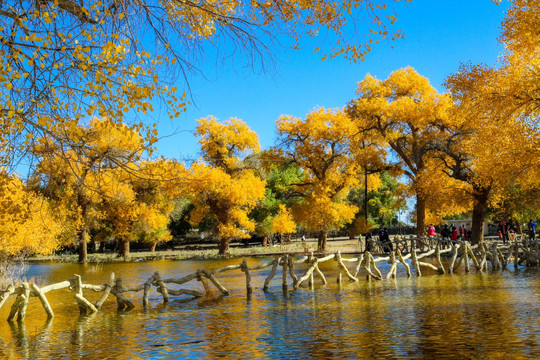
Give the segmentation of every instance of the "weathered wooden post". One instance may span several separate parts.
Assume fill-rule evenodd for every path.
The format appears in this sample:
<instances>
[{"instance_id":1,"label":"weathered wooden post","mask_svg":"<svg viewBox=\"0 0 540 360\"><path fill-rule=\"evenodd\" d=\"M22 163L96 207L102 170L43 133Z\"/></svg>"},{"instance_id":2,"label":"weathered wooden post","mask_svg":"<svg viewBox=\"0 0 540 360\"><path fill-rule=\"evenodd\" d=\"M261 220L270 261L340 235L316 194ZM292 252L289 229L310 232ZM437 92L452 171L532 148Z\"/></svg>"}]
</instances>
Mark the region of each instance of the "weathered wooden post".
<instances>
[{"instance_id":1,"label":"weathered wooden post","mask_svg":"<svg viewBox=\"0 0 540 360\"><path fill-rule=\"evenodd\" d=\"M316 263L315 270L317 273L321 278L323 282L323 285L326 285L327 283L327 281L322 271L319 269L318 264L317 265Z\"/></svg>"},{"instance_id":2,"label":"weathered wooden post","mask_svg":"<svg viewBox=\"0 0 540 360\"><path fill-rule=\"evenodd\" d=\"M500 269L500 264L498 255L497 250L497 243L493 243L492 246L492 270L495 271Z\"/></svg>"},{"instance_id":3,"label":"weathered wooden post","mask_svg":"<svg viewBox=\"0 0 540 360\"><path fill-rule=\"evenodd\" d=\"M398 248L397 253L398 257L400 262L404 265L406 269L407 277L411 277L411 271L409 266L406 262L403 256L402 255L401 251Z\"/></svg>"},{"instance_id":4,"label":"weathered wooden post","mask_svg":"<svg viewBox=\"0 0 540 360\"><path fill-rule=\"evenodd\" d=\"M342 270L340 264L339 264L341 256L340 252L338 251L334 256L334 261L336 261L338 265L338 272L336 280L337 284L340 285L342 284Z\"/></svg>"},{"instance_id":5,"label":"weathered wooden post","mask_svg":"<svg viewBox=\"0 0 540 360\"><path fill-rule=\"evenodd\" d=\"M514 265L514 269L516 270L518 269L519 253L519 243L516 239L514 246L514 257L513 261Z\"/></svg>"},{"instance_id":6,"label":"weathered wooden post","mask_svg":"<svg viewBox=\"0 0 540 360\"><path fill-rule=\"evenodd\" d=\"M168 292L166 286L162 280L159 274L160 273L156 271L153 276L155 281L154 281L157 285L158 286L163 297L164 304L165 303L169 302L169 297Z\"/></svg>"},{"instance_id":7,"label":"weathered wooden post","mask_svg":"<svg viewBox=\"0 0 540 360\"><path fill-rule=\"evenodd\" d=\"M465 250L468 252L474 263L477 270L477 271L480 270L479 263L479 262L472 249L469 243L467 243L466 248Z\"/></svg>"},{"instance_id":8,"label":"weathered wooden post","mask_svg":"<svg viewBox=\"0 0 540 360\"><path fill-rule=\"evenodd\" d=\"M498 256L500 260L500 265L502 270L505 270L507 265L507 263L505 257L503 255L501 250L496 246L496 251Z\"/></svg>"},{"instance_id":9,"label":"weathered wooden post","mask_svg":"<svg viewBox=\"0 0 540 360\"><path fill-rule=\"evenodd\" d=\"M298 278L295 273L294 270L294 262L292 256L290 257L288 257L288 264L289 274L293 280L293 286L298 282Z\"/></svg>"},{"instance_id":10,"label":"weathered wooden post","mask_svg":"<svg viewBox=\"0 0 540 360\"><path fill-rule=\"evenodd\" d=\"M241 271L245 273L246 279L246 290L248 295L252 294L251 277L249 271L249 267L248 269L247 263L245 259L243 259L243 261L241 265Z\"/></svg>"},{"instance_id":11,"label":"weathered wooden post","mask_svg":"<svg viewBox=\"0 0 540 360\"><path fill-rule=\"evenodd\" d=\"M123 294L125 289L123 288L123 284L121 278L117 278L115 281L115 286L111 289L111 293L116 297L117 301L118 310L125 310L123 309L129 310L133 308L134 308L134 306L132 302Z\"/></svg>"},{"instance_id":12,"label":"weathered wooden post","mask_svg":"<svg viewBox=\"0 0 540 360\"><path fill-rule=\"evenodd\" d=\"M23 300L19 308L18 312L17 321L19 322L24 321L24 320L26 316L26 312L30 296L30 291L28 282L23 282L22 287L23 285Z\"/></svg>"},{"instance_id":13,"label":"weathered wooden post","mask_svg":"<svg viewBox=\"0 0 540 360\"><path fill-rule=\"evenodd\" d=\"M390 279L392 277L396 278L394 277L396 276L395 274L397 266L397 264L394 252L391 252L391 258L389 262L391 265L390 269L386 276L386 279Z\"/></svg>"},{"instance_id":14,"label":"weathered wooden post","mask_svg":"<svg viewBox=\"0 0 540 360\"><path fill-rule=\"evenodd\" d=\"M275 256L271 271L269 275L266 279L263 287L263 291L266 292L268 291L268 287L271 280L274 277L277 270L278 265L281 258L280 256Z\"/></svg>"},{"instance_id":15,"label":"weathered wooden post","mask_svg":"<svg viewBox=\"0 0 540 360\"><path fill-rule=\"evenodd\" d=\"M458 250L460 245L456 243L454 243L452 247L452 253L450 263L448 268L448 272L451 273L453 273L454 269L454 265L458 255Z\"/></svg>"},{"instance_id":16,"label":"weathered wooden post","mask_svg":"<svg viewBox=\"0 0 540 360\"><path fill-rule=\"evenodd\" d=\"M87 310L89 310L93 313L99 312L98 311L95 306L91 303L85 298L84 297L82 291L83 288L82 279L80 275L75 274L74 285L73 287L75 292L74 296L77 300L77 301L81 314L86 314Z\"/></svg>"},{"instance_id":17,"label":"weathered wooden post","mask_svg":"<svg viewBox=\"0 0 540 360\"><path fill-rule=\"evenodd\" d=\"M419 277L421 276L421 272L417 257L416 250L417 249L413 249L412 254L411 252L412 264L414 265L417 277Z\"/></svg>"},{"instance_id":18,"label":"weathered wooden post","mask_svg":"<svg viewBox=\"0 0 540 360\"><path fill-rule=\"evenodd\" d=\"M338 260L338 265L341 270L340 269L340 274L343 273L348 277L350 281L358 282L358 279L350 273L349 269L346 266L343 261L343 259L341 256L341 252L338 251L337 262Z\"/></svg>"},{"instance_id":19,"label":"weathered wooden post","mask_svg":"<svg viewBox=\"0 0 540 360\"><path fill-rule=\"evenodd\" d=\"M96 301L95 306L97 310L101 309L101 308L111 292L112 289L115 283L115 273L111 271L108 282L104 284L104 290L102 296Z\"/></svg>"},{"instance_id":20,"label":"weathered wooden post","mask_svg":"<svg viewBox=\"0 0 540 360\"><path fill-rule=\"evenodd\" d=\"M11 307L10 312L8 316L8 322L12 322L14 319L18 312L20 307L24 301L25 300L24 295L23 293L20 293L16 298L14 302Z\"/></svg>"},{"instance_id":21,"label":"weathered wooden post","mask_svg":"<svg viewBox=\"0 0 540 360\"><path fill-rule=\"evenodd\" d=\"M438 268L439 273L444 274L445 274L445 270L441 260L440 249L440 244L437 244L436 249L436 257Z\"/></svg>"},{"instance_id":22,"label":"weathered wooden post","mask_svg":"<svg viewBox=\"0 0 540 360\"><path fill-rule=\"evenodd\" d=\"M301 284L309 278L311 278L311 276L317 265L318 261L318 259L316 258L312 258L311 261L311 265L310 267L303 276L302 275L294 285L294 290L298 289Z\"/></svg>"},{"instance_id":23,"label":"weathered wooden post","mask_svg":"<svg viewBox=\"0 0 540 360\"><path fill-rule=\"evenodd\" d=\"M143 294L143 298L142 303L143 301L143 307L146 309L148 307L149 301L149 294L151 287L155 280L155 277L153 273L152 276L150 276L144 284Z\"/></svg>"},{"instance_id":24,"label":"weathered wooden post","mask_svg":"<svg viewBox=\"0 0 540 360\"><path fill-rule=\"evenodd\" d=\"M47 314L47 317L50 318L54 317L54 314L52 309L46 297L43 293L35 283L32 283L31 286L33 291L39 299L44 309Z\"/></svg>"},{"instance_id":25,"label":"weathered wooden post","mask_svg":"<svg viewBox=\"0 0 540 360\"><path fill-rule=\"evenodd\" d=\"M359 272L363 261L364 259L364 255L363 253L359 255L358 261L356 266L355 271L354 277L357 278Z\"/></svg>"},{"instance_id":26,"label":"weathered wooden post","mask_svg":"<svg viewBox=\"0 0 540 360\"><path fill-rule=\"evenodd\" d=\"M366 280L369 281L371 280L371 275L372 273L370 267L371 267L370 256L370 252L366 252L366 259L367 257L364 267L366 271Z\"/></svg>"},{"instance_id":27,"label":"weathered wooden post","mask_svg":"<svg viewBox=\"0 0 540 360\"><path fill-rule=\"evenodd\" d=\"M377 268L375 260L372 254L370 254L370 261L374 271L377 276L378 279L381 280L383 279L382 274L378 268Z\"/></svg>"},{"instance_id":28,"label":"weathered wooden post","mask_svg":"<svg viewBox=\"0 0 540 360\"><path fill-rule=\"evenodd\" d=\"M282 270L282 286L283 290L286 290L288 286L287 285L287 277L288 259L289 258L288 254L286 254L283 259Z\"/></svg>"},{"instance_id":29,"label":"weathered wooden post","mask_svg":"<svg viewBox=\"0 0 540 360\"><path fill-rule=\"evenodd\" d=\"M11 284L6 288L8 289L4 290L0 296L0 310L2 307L10 296L15 292L15 287Z\"/></svg>"},{"instance_id":30,"label":"weathered wooden post","mask_svg":"<svg viewBox=\"0 0 540 360\"><path fill-rule=\"evenodd\" d=\"M365 268L367 275L366 277L368 281L369 280L373 277L379 280L382 280L382 276L379 270L376 268L373 256L368 252L366 252L366 255L367 259L365 263ZM375 272L375 274L371 269L372 265Z\"/></svg>"},{"instance_id":31,"label":"weathered wooden post","mask_svg":"<svg viewBox=\"0 0 540 360\"><path fill-rule=\"evenodd\" d=\"M214 277L215 276L205 269L201 271L203 272L203 274L218 288L223 295L228 296L229 294L228 290Z\"/></svg>"},{"instance_id":32,"label":"weathered wooden post","mask_svg":"<svg viewBox=\"0 0 540 360\"><path fill-rule=\"evenodd\" d=\"M464 269L467 274L470 270L469 264L468 249L468 243L466 242L464 242L464 247L463 256L465 264L464 265Z\"/></svg>"}]
</instances>

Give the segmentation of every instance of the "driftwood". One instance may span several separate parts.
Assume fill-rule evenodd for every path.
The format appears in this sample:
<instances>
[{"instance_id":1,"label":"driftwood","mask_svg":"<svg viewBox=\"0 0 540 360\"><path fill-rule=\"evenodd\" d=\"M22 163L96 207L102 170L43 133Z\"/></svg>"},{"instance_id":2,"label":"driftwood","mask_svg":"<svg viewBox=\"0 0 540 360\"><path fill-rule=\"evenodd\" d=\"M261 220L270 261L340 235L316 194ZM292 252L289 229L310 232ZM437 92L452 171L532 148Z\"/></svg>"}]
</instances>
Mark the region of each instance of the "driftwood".
<instances>
[{"instance_id":1,"label":"driftwood","mask_svg":"<svg viewBox=\"0 0 540 360\"><path fill-rule=\"evenodd\" d=\"M95 305L96 309L100 310L102 306L108 297L115 283L115 274L113 271L110 275L109 280L105 285L104 283L104 288L102 296L96 301Z\"/></svg>"},{"instance_id":2,"label":"driftwood","mask_svg":"<svg viewBox=\"0 0 540 360\"><path fill-rule=\"evenodd\" d=\"M448 268L448 272L451 273L452 273L454 269L454 265L458 255L458 251L460 246L459 244L453 244L451 259L450 264Z\"/></svg>"},{"instance_id":3,"label":"driftwood","mask_svg":"<svg viewBox=\"0 0 540 360\"><path fill-rule=\"evenodd\" d=\"M246 290L248 294L252 294L251 278L247 264L246 260L244 259L241 265L241 270L245 273L246 279Z\"/></svg>"},{"instance_id":4,"label":"driftwood","mask_svg":"<svg viewBox=\"0 0 540 360\"><path fill-rule=\"evenodd\" d=\"M416 250L414 248L411 253L412 255L412 263L414 266L416 271L416 275L419 277L421 276L421 272L419 262L417 258Z\"/></svg>"},{"instance_id":5,"label":"driftwood","mask_svg":"<svg viewBox=\"0 0 540 360\"><path fill-rule=\"evenodd\" d=\"M293 286L298 282L298 278L295 273L294 270L294 266L295 262L294 262L292 257L289 257L288 260L288 265L289 273L291 277L293 280Z\"/></svg>"},{"instance_id":6,"label":"driftwood","mask_svg":"<svg viewBox=\"0 0 540 360\"><path fill-rule=\"evenodd\" d=\"M288 254L286 254L283 259L282 270L282 287L283 289L287 289L287 275L288 261L289 257Z\"/></svg>"},{"instance_id":7,"label":"driftwood","mask_svg":"<svg viewBox=\"0 0 540 360\"><path fill-rule=\"evenodd\" d=\"M355 271L354 277L357 277L361 267L362 263L364 259L364 254L361 254L358 259Z\"/></svg>"},{"instance_id":8,"label":"driftwood","mask_svg":"<svg viewBox=\"0 0 540 360\"><path fill-rule=\"evenodd\" d=\"M438 268L439 273L444 274L445 274L445 270L443 264L441 260L441 255L440 246L441 245L437 244L436 249L436 257Z\"/></svg>"},{"instance_id":9,"label":"driftwood","mask_svg":"<svg viewBox=\"0 0 540 360\"><path fill-rule=\"evenodd\" d=\"M265 281L263 289L265 292L269 289L268 288L269 283L273 277L274 277L281 258L280 256L276 256L272 264L272 267L271 272Z\"/></svg>"},{"instance_id":10,"label":"driftwood","mask_svg":"<svg viewBox=\"0 0 540 360\"><path fill-rule=\"evenodd\" d=\"M405 266L407 275L409 277L411 277L411 273L409 265L406 263L404 257L402 255L400 250L398 248L397 253L398 257L400 262Z\"/></svg>"},{"instance_id":11,"label":"driftwood","mask_svg":"<svg viewBox=\"0 0 540 360\"><path fill-rule=\"evenodd\" d=\"M124 295L125 290L123 287L122 279L118 278L115 280L115 284L113 288L112 287L111 292L115 297L116 295L118 309L121 310L129 310L133 308L134 308L134 306L132 302Z\"/></svg>"},{"instance_id":12,"label":"driftwood","mask_svg":"<svg viewBox=\"0 0 540 360\"><path fill-rule=\"evenodd\" d=\"M32 283L31 287L33 291L39 299L48 317L49 318L55 317L52 309L46 297L36 284Z\"/></svg>"},{"instance_id":13,"label":"driftwood","mask_svg":"<svg viewBox=\"0 0 540 360\"><path fill-rule=\"evenodd\" d=\"M16 318L21 322L25 320L27 307L32 297L38 297L49 319L54 318L54 312L46 296L47 292L68 289L72 292L82 314L99 311L110 294L115 295L119 310L133 309L134 305L126 296L127 292L143 292L143 307L149 306L149 298L152 288L162 295L164 303L170 302L170 296L187 295L200 298L209 293L211 284L219 290L222 296L230 294L214 276L222 272L240 270L246 275L246 290L249 296L253 290L251 272L272 267L269 275L264 282L263 290L268 291L270 282L276 274L277 268L282 264L282 288L287 289L287 276L291 277L294 289L298 289L306 280L313 289L315 273L320 277L323 284L327 284L326 277L320 269L319 264L333 259L337 265L337 278L339 283L344 274L351 281L357 282L359 274L364 271L367 279L381 280L396 277L399 264L404 266L407 276L411 276L410 264L414 266L418 276L421 276L421 267L426 267L445 275L445 268L440 256L445 253L451 253L447 272L452 273L464 262L465 272L470 272L471 260L478 271L487 271L489 261L492 271L506 270L508 264L513 260L515 270L524 261L527 265L540 264L540 242L515 241L512 245L500 245L495 242L489 245L482 243L471 246L468 242L459 242L453 243L436 239L427 239L421 247L430 245L435 246L422 253L412 245L409 254L403 255L399 247L388 256L380 256L374 257L372 253L366 252L355 257L346 258L339 252L318 258L312 254L295 259L287 254L282 257L276 256L273 261L263 263L249 268L245 259L238 265L231 265L212 270L201 269L180 278L161 279L160 273L155 272L141 285L124 286L122 280L111 273L107 283L100 285L84 283L78 274L72 279L41 287L25 282L17 286L12 284L0 292L0 309L11 296L15 297L7 320L11 322ZM168 289L167 284L181 285L194 280L202 281L205 292L189 289ZM84 296L83 291L102 292L99 300L92 304ZM295 273L294 264L309 263L309 268L300 278ZM376 264L386 260L391 267L384 277ZM354 276L346 265L347 261L355 264ZM432 256L437 265L419 260ZM421 240L411 238L411 244ZM446 249L440 249L449 244L453 245Z\"/></svg>"}]
</instances>

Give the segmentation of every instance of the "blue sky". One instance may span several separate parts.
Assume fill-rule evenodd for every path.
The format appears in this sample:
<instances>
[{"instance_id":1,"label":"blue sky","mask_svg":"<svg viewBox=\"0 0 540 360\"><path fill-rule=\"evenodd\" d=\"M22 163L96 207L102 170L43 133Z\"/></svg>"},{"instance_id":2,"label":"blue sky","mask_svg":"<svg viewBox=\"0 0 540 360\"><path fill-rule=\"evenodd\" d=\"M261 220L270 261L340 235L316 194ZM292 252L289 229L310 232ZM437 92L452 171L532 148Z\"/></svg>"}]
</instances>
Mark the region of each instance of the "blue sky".
<instances>
[{"instance_id":1,"label":"blue sky","mask_svg":"<svg viewBox=\"0 0 540 360\"><path fill-rule=\"evenodd\" d=\"M331 108L342 106L355 97L356 83L361 80L369 73L383 80L393 71L408 66L414 67L420 74L429 78L432 85L440 91L444 91L442 84L447 76L457 71L460 63L466 62L494 64L502 49L497 40L507 4L497 5L490 0L455 0L451 1L427 0L413 0L408 5L394 5L398 20L395 25L404 32L405 38L396 41L382 42L374 46L373 51L367 55L365 61L354 64L342 58L320 61L321 53L314 54L311 47L298 50L275 49L274 69L260 74L244 68L241 59L233 59L217 67L210 57L198 65L204 73L204 77L196 75L189 78L194 104L188 107L186 112L174 121L166 118L166 111L157 111L154 115L159 121L159 136L167 136L157 143L159 155L179 159L193 159L199 156L198 140L192 135L197 119L213 114L222 121L234 116L243 120L258 134L263 148L271 147L276 141L275 122L282 114L302 117L316 106Z\"/></svg>"}]
</instances>

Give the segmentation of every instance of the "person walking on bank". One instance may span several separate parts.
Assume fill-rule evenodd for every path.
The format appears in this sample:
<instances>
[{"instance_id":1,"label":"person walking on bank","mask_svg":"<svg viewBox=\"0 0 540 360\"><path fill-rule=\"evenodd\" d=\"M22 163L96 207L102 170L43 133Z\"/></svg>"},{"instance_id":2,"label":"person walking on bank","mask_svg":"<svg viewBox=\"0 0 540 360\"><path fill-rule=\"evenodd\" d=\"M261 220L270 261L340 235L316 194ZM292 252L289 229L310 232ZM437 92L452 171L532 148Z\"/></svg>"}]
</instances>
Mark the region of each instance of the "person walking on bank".
<instances>
[{"instance_id":1,"label":"person walking on bank","mask_svg":"<svg viewBox=\"0 0 540 360\"><path fill-rule=\"evenodd\" d=\"M528 225L529 235L529 239L532 241L536 240L535 239L535 234L537 223L538 222L534 221L531 219L527 225Z\"/></svg>"},{"instance_id":2,"label":"person walking on bank","mask_svg":"<svg viewBox=\"0 0 540 360\"><path fill-rule=\"evenodd\" d=\"M509 240L509 236L510 224L507 222L503 220L501 220L499 226L499 230L501 231L503 242L503 244L506 244Z\"/></svg>"},{"instance_id":3,"label":"person walking on bank","mask_svg":"<svg viewBox=\"0 0 540 360\"><path fill-rule=\"evenodd\" d=\"M383 248L383 251L386 253L391 253L393 250L393 245L389 237L389 234L386 227L385 226L382 230L380 237Z\"/></svg>"},{"instance_id":4,"label":"person walking on bank","mask_svg":"<svg viewBox=\"0 0 540 360\"><path fill-rule=\"evenodd\" d=\"M370 231L367 231L365 235L365 248L364 253L367 252L371 252L372 250L372 236Z\"/></svg>"}]
</instances>

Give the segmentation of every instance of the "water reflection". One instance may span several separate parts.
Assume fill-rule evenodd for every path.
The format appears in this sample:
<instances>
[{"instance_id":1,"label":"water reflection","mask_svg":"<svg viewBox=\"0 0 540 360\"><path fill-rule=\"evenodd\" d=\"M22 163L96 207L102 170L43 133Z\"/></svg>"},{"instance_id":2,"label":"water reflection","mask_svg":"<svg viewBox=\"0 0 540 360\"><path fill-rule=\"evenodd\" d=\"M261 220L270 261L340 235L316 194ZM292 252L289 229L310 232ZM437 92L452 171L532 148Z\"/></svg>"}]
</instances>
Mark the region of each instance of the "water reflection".
<instances>
[{"instance_id":1,"label":"water reflection","mask_svg":"<svg viewBox=\"0 0 540 360\"><path fill-rule=\"evenodd\" d=\"M131 312L118 312L113 297L109 298L99 313L80 317L75 298L66 290L47 294L56 316L50 323L36 298L28 306L26 322L5 322L12 300L0 312L0 358L14 359L65 358L101 359L106 358L287 358L326 359L338 357L351 358L494 358L508 356L515 358L540 358L540 284L538 271L529 269L518 273L437 275L410 278L398 273L398 278L382 282L362 280L357 284L344 281L340 287L336 283L336 269L326 264L324 270L329 285L323 286L317 281L312 291L308 286L295 291L282 289L280 271L271 283L268 294L260 291L270 269L252 272L253 295L246 297L245 278L240 271L219 274L218 279L230 292L230 296L209 302L193 301L189 296L175 299L163 306L161 294L152 292L148 309L142 308L142 293L127 294L136 307ZM77 273L82 275L86 282L97 284L105 283L112 270L128 285L140 284L157 269L164 277L180 277L202 268L210 269L238 263L238 259L220 262L168 261L128 264L104 264L100 271L87 266L70 264L30 266L31 276L38 276L46 284L66 279ZM185 286L197 290L203 290L200 283L194 282ZM96 301L100 294L84 293L92 301ZM251 259L248 263L252 266L263 260ZM298 274L306 269L298 267Z\"/></svg>"}]
</instances>

